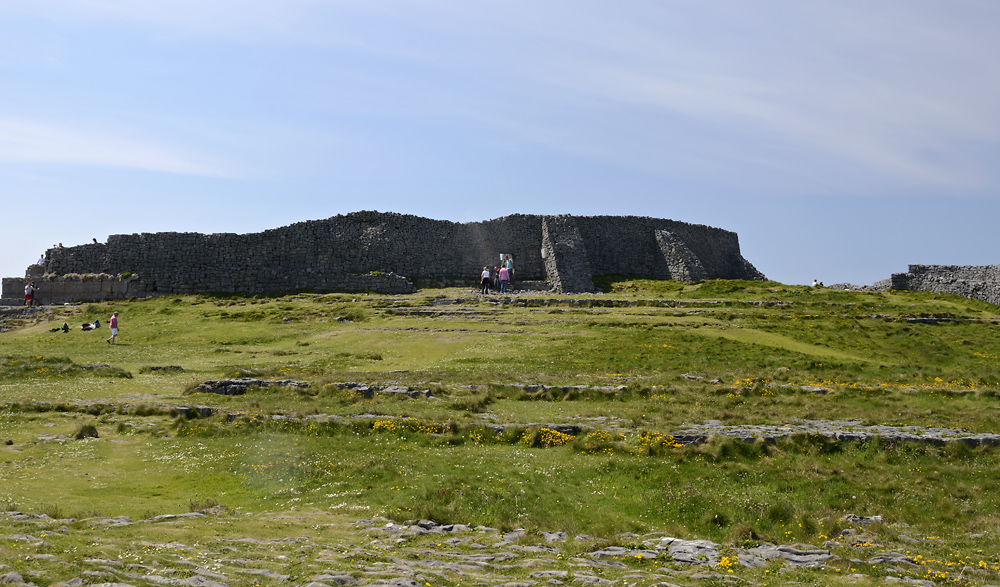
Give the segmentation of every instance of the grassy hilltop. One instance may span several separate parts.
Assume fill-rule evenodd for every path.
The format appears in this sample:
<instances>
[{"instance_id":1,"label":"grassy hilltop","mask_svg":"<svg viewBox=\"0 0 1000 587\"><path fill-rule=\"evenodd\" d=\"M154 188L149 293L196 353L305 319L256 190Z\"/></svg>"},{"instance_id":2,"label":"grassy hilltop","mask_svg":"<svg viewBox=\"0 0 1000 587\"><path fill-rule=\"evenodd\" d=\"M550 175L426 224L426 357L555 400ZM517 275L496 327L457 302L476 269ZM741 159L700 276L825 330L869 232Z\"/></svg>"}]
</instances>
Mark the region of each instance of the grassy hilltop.
<instances>
[{"instance_id":1,"label":"grassy hilltop","mask_svg":"<svg viewBox=\"0 0 1000 587\"><path fill-rule=\"evenodd\" d=\"M711 540L725 553L766 543L826 548L839 557L820 568L743 567L728 555L696 573L663 557L630 556L623 565L590 567L592 576L619 584L713 584L735 577L757 584L884 584L886 577L969 585L1000 584L999 447L872 440L860 444L802 432L772 442L740 440L714 434L701 444L680 444L676 433L693 426L794 425L804 420L832 421L843 427L884 426L957 429L963 434L1000 433L1000 307L972 300L927 292L847 292L763 282L711 281L692 283L604 278L604 295L479 296L466 289L425 290L406 296L301 293L281 296L183 296L60 307L2 323L11 329L0 334L0 444L0 496L0 576L12 570L41 586L84 576L87 582L157 583L124 575L129 564L156 569L183 561L219 570L222 584L307 584L321 569L338 569L364 583L401 560L422 560L441 550L476 553L470 543L443 543L440 535L407 536L403 542L359 530L354 521L382 517L373 526L426 520L525 532L513 544L536 549L532 564L499 566L507 578L492 582L444 571L420 577L419 585L503 584L547 568L570 570L558 581L597 584L573 562L607 544L640 550L659 537ZM232 396L196 392L199 383L235 376L309 382L308 388L274 386ZM263 572L237 575L219 553L285 537L256 558L246 550L241 561ZM430 398L365 392L347 382L430 391ZM106 320L115 309L121 314L119 345L108 345ZM889 565L869 562L887 551L910 559ZM567 542L546 543L545 532L567 532ZM103 328L85 333L77 325L96 318ZM845 518L848 514L882 518L862 525ZM48 332L68 321L71 332Z\"/></svg>"}]
</instances>

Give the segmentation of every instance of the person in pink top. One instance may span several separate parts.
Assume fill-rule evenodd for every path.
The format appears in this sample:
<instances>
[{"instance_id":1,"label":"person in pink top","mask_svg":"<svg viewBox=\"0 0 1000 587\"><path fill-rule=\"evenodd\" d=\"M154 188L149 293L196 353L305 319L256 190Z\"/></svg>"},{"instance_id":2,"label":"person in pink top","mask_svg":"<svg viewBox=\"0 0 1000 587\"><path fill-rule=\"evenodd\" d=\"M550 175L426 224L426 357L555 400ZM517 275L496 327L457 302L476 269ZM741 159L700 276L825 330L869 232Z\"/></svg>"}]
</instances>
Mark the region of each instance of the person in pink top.
<instances>
[{"instance_id":1,"label":"person in pink top","mask_svg":"<svg viewBox=\"0 0 1000 587\"><path fill-rule=\"evenodd\" d=\"M118 333L118 312L114 312L111 317L109 321L109 328L111 332L111 337L105 340L110 344L116 344L115 340Z\"/></svg>"},{"instance_id":2,"label":"person in pink top","mask_svg":"<svg viewBox=\"0 0 1000 587\"><path fill-rule=\"evenodd\" d=\"M502 266L499 270L500 293L505 294L507 293L507 288L509 280L509 271L506 266Z\"/></svg>"}]
</instances>

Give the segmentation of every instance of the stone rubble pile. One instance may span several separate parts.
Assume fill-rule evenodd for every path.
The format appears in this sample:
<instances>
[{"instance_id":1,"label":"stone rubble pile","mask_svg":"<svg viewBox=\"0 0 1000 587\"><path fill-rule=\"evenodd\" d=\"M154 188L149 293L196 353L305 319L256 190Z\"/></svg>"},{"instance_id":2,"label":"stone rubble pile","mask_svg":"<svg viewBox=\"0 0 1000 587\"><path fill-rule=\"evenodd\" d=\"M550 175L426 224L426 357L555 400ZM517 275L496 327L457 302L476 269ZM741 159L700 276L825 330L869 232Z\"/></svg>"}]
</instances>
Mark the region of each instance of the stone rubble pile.
<instances>
[{"instance_id":1,"label":"stone rubble pile","mask_svg":"<svg viewBox=\"0 0 1000 587\"><path fill-rule=\"evenodd\" d=\"M211 393L225 395L245 395L250 389L278 386L304 389L309 387L308 383L299 381L289 380L266 380L250 378L232 378L234 379L212 380L206 381L196 387L195 392L206 393Z\"/></svg>"},{"instance_id":2,"label":"stone rubble pile","mask_svg":"<svg viewBox=\"0 0 1000 587\"><path fill-rule=\"evenodd\" d=\"M343 382L339 383L335 383L334 386L357 393L366 398L372 398L375 393L413 398L429 398L433 395L430 389L411 389L407 386L396 384L381 385L377 384L370 384L354 382Z\"/></svg>"}]
</instances>

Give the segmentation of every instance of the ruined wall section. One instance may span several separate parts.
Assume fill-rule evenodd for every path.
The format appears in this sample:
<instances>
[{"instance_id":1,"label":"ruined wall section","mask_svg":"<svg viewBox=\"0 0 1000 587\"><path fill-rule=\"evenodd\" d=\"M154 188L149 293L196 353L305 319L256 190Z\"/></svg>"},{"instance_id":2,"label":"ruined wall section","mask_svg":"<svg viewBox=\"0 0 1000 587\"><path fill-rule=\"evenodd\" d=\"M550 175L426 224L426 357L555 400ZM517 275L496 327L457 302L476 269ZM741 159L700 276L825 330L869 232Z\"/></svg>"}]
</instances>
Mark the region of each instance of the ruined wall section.
<instances>
[{"instance_id":1,"label":"ruined wall section","mask_svg":"<svg viewBox=\"0 0 1000 587\"><path fill-rule=\"evenodd\" d=\"M596 291L585 244L578 228L574 217L566 215L544 217L542 224L542 251L547 277L553 290L568 293L591 292Z\"/></svg>"},{"instance_id":2,"label":"ruined wall section","mask_svg":"<svg viewBox=\"0 0 1000 587\"><path fill-rule=\"evenodd\" d=\"M929 265L909 265L907 273L893 274L890 279L890 288L898 290L927 291L953 294L994 304L1000 305L1000 265L976 266Z\"/></svg>"},{"instance_id":3,"label":"ruined wall section","mask_svg":"<svg viewBox=\"0 0 1000 587\"><path fill-rule=\"evenodd\" d=\"M707 274L701 262L697 257L676 234L666 230L655 230L655 237L668 268L670 278L679 281L692 281L704 279Z\"/></svg>"},{"instance_id":4,"label":"ruined wall section","mask_svg":"<svg viewBox=\"0 0 1000 587\"><path fill-rule=\"evenodd\" d=\"M670 267L657 238L657 230L671 233L674 239L684 243L689 252L697 259L703 271L696 271L700 278L761 280L765 277L741 256L737 233L717 228L664 219L630 216L596 216L592 217L576 217L576 222L587 248L592 275L629 274L659 279L681 279L671 275Z\"/></svg>"}]
</instances>

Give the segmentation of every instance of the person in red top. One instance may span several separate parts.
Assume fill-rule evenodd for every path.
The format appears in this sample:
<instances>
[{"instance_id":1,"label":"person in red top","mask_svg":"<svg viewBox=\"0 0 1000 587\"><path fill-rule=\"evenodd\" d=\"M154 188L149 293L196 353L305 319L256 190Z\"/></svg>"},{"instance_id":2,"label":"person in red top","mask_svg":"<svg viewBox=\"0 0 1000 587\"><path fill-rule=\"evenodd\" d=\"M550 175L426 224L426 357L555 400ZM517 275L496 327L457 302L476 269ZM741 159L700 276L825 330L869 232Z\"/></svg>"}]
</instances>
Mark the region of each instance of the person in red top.
<instances>
[{"instance_id":1,"label":"person in red top","mask_svg":"<svg viewBox=\"0 0 1000 587\"><path fill-rule=\"evenodd\" d=\"M109 328L111 332L111 337L105 340L110 344L116 344L115 340L118 333L118 312L114 312L111 317L109 321Z\"/></svg>"}]
</instances>

